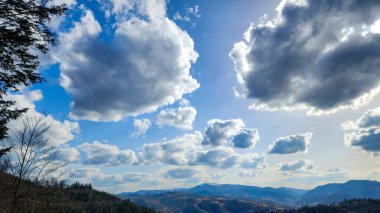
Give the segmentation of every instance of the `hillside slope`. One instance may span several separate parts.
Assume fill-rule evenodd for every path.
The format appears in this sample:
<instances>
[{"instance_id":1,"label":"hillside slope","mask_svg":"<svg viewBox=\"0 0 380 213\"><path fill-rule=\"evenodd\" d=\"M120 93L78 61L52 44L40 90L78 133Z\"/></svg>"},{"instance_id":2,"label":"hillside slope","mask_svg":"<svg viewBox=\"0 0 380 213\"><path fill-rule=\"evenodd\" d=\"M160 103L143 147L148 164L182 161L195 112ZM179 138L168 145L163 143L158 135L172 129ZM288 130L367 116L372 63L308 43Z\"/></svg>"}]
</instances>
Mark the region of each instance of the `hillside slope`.
<instances>
[{"instance_id":1,"label":"hillside slope","mask_svg":"<svg viewBox=\"0 0 380 213\"><path fill-rule=\"evenodd\" d=\"M365 198L380 199L380 182L375 181L363 180L352 180L345 183L339 184L328 184L320 186L308 191L302 195L299 199L299 204L305 204L310 205L317 204L321 203L326 204L343 201L344 199L361 198Z\"/></svg>"},{"instance_id":2,"label":"hillside slope","mask_svg":"<svg viewBox=\"0 0 380 213\"><path fill-rule=\"evenodd\" d=\"M136 205L128 200L123 200L114 195L92 189L91 185L76 183L70 186L54 183L52 184L46 184L42 186L33 185L30 189L30 193L25 197L20 200L16 212L60 212L64 213L71 212L92 212L96 213L109 212L125 212L148 213L156 212L154 210ZM11 186L12 176L4 173L0 173L0 212L8 212L10 204L12 200L10 198L13 191ZM23 191L28 190L24 187Z\"/></svg>"}]
</instances>

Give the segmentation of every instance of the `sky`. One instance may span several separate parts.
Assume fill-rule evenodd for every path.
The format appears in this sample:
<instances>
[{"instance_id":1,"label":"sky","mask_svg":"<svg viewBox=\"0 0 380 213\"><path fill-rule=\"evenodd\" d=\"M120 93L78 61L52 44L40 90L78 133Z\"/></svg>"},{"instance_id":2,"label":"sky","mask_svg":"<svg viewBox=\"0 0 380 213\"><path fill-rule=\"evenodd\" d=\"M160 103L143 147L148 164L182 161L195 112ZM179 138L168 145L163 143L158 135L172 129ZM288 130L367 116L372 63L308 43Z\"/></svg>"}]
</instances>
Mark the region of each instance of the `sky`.
<instances>
[{"instance_id":1,"label":"sky","mask_svg":"<svg viewBox=\"0 0 380 213\"><path fill-rule=\"evenodd\" d=\"M380 180L380 83L380 1L339 0L335 1L281 0L187 0L53 0L54 4L66 4L69 8L67 15L52 19L49 25L57 34L60 44L44 55L40 54L40 71L46 81L7 97L17 102L17 106L29 108L27 116L37 116L45 112L51 125L47 137L62 153L64 160L70 162L63 177L71 181L90 182L96 188L113 193L151 189L167 189L189 187L204 183L223 183L278 187L282 186L309 189L322 184L358 179Z\"/></svg>"}]
</instances>

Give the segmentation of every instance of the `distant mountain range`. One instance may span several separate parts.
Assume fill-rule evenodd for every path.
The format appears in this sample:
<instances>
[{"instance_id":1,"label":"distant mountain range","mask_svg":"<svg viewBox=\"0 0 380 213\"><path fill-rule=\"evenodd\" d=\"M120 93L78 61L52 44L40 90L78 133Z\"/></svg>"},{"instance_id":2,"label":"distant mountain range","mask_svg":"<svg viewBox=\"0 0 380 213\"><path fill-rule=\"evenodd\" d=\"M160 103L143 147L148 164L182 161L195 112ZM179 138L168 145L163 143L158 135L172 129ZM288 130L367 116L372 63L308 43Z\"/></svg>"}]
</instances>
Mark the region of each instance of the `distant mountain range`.
<instances>
[{"instance_id":1,"label":"distant mountain range","mask_svg":"<svg viewBox=\"0 0 380 213\"><path fill-rule=\"evenodd\" d=\"M141 191L120 193L118 196L122 198L127 198L138 204L156 209L161 212L235 212L232 208L245 209L244 212L273 211L297 207L304 205L329 204L353 198L363 198L380 199L380 182L364 180L352 180L345 183L339 183L322 185L310 190L306 190L282 187L278 188L249 186L226 184L204 184L196 186L192 188L184 189L162 190L145 190ZM248 211L248 209L253 209L256 211ZM209 211L211 208L217 211Z\"/></svg>"}]
</instances>

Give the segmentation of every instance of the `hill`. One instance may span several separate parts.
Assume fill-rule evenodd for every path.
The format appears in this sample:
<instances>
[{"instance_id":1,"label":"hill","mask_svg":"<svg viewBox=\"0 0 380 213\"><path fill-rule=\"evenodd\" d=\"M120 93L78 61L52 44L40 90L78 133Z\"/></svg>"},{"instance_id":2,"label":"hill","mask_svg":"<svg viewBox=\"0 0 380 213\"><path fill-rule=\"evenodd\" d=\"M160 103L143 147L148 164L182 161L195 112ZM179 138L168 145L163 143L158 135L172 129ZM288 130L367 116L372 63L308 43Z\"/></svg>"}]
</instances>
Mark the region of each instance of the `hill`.
<instances>
[{"instance_id":1,"label":"hill","mask_svg":"<svg viewBox=\"0 0 380 213\"><path fill-rule=\"evenodd\" d=\"M177 212L191 213L218 212L228 213L241 212L276 212L286 210L283 206L276 204L243 199L212 196L204 196L191 194L180 192L163 192L165 193L138 196L136 195L129 198L136 203L143 206L148 206L160 212L166 213Z\"/></svg>"},{"instance_id":2,"label":"hill","mask_svg":"<svg viewBox=\"0 0 380 213\"><path fill-rule=\"evenodd\" d=\"M128 198L140 205L151 207L163 212L173 212L184 211L186 208L179 208L183 206L187 208L200 209L205 205L207 206L212 205L214 209L220 209L215 212L229 212L229 206L233 201L238 209L248 209L248 206L253 209L259 209L264 212L269 211L277 211L283 209L290 209L308 205L329 204L344 201L345 199L362 198L380 199L380 183L376 181L360 180L354 180L344 183L339 183L322 185L310 190L306 190L282 187L278 188L249 186L226 184L204 184L196 186L192 188L184 189L162 190L155 190L151 191L147 190L128 193L122 193L117 196L124 198Z\"/></svg>"},{"instance_id":3,"label":"hill","mask_svg":"<svg viewBox=\"0 0 380 213\"><path fill-rule=\"evenodd\" d=\"M154 210L136 205L129 200L123 200L114 195L92 189L91 185L87 184L73 183L75 184L69 186L64 184L56 182L52 183L47 182L39 185L34 184L29 187L20 189L24 191L29 190L28 196L22 198L17 206L16 212L79 212L91 212L98 213L105 212L125 212L148 213L156 212ZM0 172L0 212L7 212L12 201L11 199L13 190L12 189L11 184L13 177L5 173Z\"/></svg>"},{"instance_id":4,"label":"hill","mask_svg":"<svg viewBox=\"0 0 380 213\"><path fill-rule=\"evenodd\" d=\"M302 195L299 199L299 204L305 204L310 205L317 204L321 203L326 204L343 201L344 199L361 198L365 198L380 199L380 182L375 181L361 180L352 180L342 184L328 184L320 186L308 191Z\"/></svg>"},{"instance_id":5,"label":"hill","mask_svg":"<svg viewBox=\"0 0 380 213\"><path fill-rule=\"evenodd\" d=\"M301 208L293 210L287 210L283 212L288 213L355 213L375 213L380 212L380 200L366 199L349 199L351 200L346 200L342 202L326 205L321 204L314 206L305 206Z\"/></svg>"}]
</instances>

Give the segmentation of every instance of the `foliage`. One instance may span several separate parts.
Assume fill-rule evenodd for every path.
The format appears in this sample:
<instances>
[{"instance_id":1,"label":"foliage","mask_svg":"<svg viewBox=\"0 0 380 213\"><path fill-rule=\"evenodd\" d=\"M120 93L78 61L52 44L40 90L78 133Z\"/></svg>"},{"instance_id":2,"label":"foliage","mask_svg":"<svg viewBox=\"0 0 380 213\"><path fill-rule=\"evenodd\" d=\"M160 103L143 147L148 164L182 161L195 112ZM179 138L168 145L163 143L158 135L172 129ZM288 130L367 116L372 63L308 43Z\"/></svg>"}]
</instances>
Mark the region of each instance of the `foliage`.
<instances>
[{"instance_id":1,"label":"foliage","mask_svg":"<svg viewBox=\"0 0 380 213\"><path fill-rule=\"evenodd\" d=\"M120 199L114 195L104 192L102 192L92 189L91 184L84 184L76 182L72 185L68 185L63 181L58 181L53 179L51 180L42 180L38 183L34 183L31 192L32 196L27 199L23 199L18 202L20 202L16 210L18 212L60 212L64 213L69 212L79 212L77 213L86 212L111 212L115 213L122 212L149 213L154 213L154 210L136 205L129 200L124 200ZM4 173L0 173L0 199L0 213L2 211L1 207L7 205L9 201L6 199L10 196L11 190L6 186L12 182L12 176Z\"/></svg>"},{"instance_id":2,"label":"foliage","mask_svg":"<svg viewBox=\"0 0 380 213\"><path fill-rule=\"evenodd\" d=\"M38 52L46 53L50 45L57 45L57 36L48 28L47 24L53 16L58 16L63 14L67 9L65 5L59 6L52 6L48 4L50 0L0 0L0 140L4 139L7 135L7 128L6 124L11 120L16 119L28 109L18 109L14 108L15 102L10 100L6 100L5 96L11 92L17 92L20 87L32 85L43 81L43 79L36 69L39 67ZM4 150L0 151L0 157Z\"/></svg>"},{"instance_id":3,"label":"foliage","mask_svg":"<svg viewBox=\"0 0 380 213\"><path fill-rule=\"evenodd\" d=\"M289 213L342 213L346 212L371 213L380 212L380 200L362 198L364 199L355 199L343 200L345 201L339 203L335 203L328 205L321 204L314 206L304 206L298 209L294 210L288 210L284 212Z\"/></svg>"}]
</instances>

